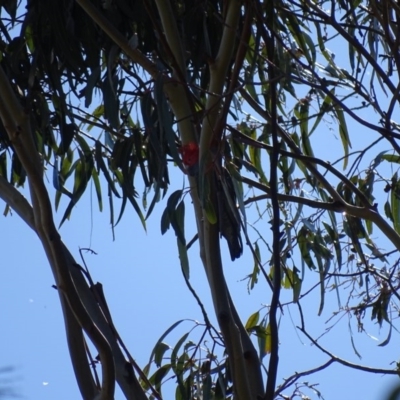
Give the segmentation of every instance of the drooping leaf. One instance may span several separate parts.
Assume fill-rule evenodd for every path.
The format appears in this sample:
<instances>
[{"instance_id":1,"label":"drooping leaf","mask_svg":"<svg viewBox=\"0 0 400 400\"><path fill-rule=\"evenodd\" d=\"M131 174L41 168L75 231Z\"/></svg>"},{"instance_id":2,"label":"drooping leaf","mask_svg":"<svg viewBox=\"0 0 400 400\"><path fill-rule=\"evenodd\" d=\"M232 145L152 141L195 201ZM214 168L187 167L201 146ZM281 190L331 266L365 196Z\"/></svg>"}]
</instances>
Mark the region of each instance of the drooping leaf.
<instances>
[{"instance_id":1,"label":"drooping leaf","mask_svg":"<svg viewBox=\"0 0 400 400\"><path fill-rule=\"evenodd\" d=\"M97 86L100 76L100 66L97 66L92 72L89 77L87 81L87 84L85 90L85 106L87 109L90 105L92 101L93 90L95 86L96 84Z\"/></svg>"},{"instance_id":2,"label":"drooping leaf","mask_svg":"<svg viewBox=\"0 0 400 400\"><path fill-rule=\"evenodd\" d=\"M5 0L7 1L2 1L2 2L1 6L4 7L4 8L11 18L12 22L12 24L14 24L16 16L18 4L18 1L16 0Z\"/></svg>"},{"instance_id":3,"label":"drooping leaf","mask_svg":"<svg viewBox=\"0 0 400 400\"><path fill-rule=\"evenodd\" d=\"M172 226L177 237L181 242L181 243L185 243L185 237L178 220L177 212L177 208L178 202L181 198L182 194L182 190L177 190L171 194L167 202L168 218L171 225ZM164 225L166 221L164 218Z\"/></svg>"},{"instance_id":4,"label":"drooping leaf","mask_svg":"<svg viewBox=\"0 0 400 400\"><path fill-rule=\"evenodd\" d=\"M299 232L297 237L302 258L311 270L316 268L310 254L310 250L308 238L309 232L307 228L303 227L302 227Z\"/></svg>"},{"instance_id":5,"label":"drooping leaf","mask_svg":"<svg viewBox=\"0 0 400 400\"><path fill-rule=\"evenodd\" d=\"M341 269L342 263L342 254L341 247L338 234L337 229L335 225L331 226L324 222L323 223L323 224L334 246L336 254L337 262L339 270Z\"/></svg>"},{"instance_id":6,"label":"drooping leaf","mask_svg":"<svg viewBox=\"0 0 400 400\"><path fill-rule=\"evenodd\" d=\"M186 279L190 278L189 262L185 237L184 222L185 213L185 209L184 200L182 200L179 204L176 210L176 222L180 232L181 232L184 239L183 242L177 234L177 241L179 257L182 270Z\"/></svg>"},{"instance_id":7,"label":"drooping leaf","mask_svg":"<svg viewBox=\"0 0 400 400\"><path fill-rule=\"evenodd\" d=\"M334 106L335 112L338 119L339 125L339 132L343 147L345 156L344 155L343 164L344 171L347 167L348 162L349 148L351 148L351 144L349 135L345 118L343 110L340 106L335 103Z\"/></svg>"},{"instance_id":8,"label":"drooping leaf","mask_svg":"<svg viewBox=\"0 0 400 400\"><path fill-rule=\"evenodd\" d=\"M97 168L97 169L102 171L110 188L110 189L115 196L119 198L121 197L117 190L116 189L115 184L110 175L109 170L106 166L103 159L101 143L98 141L96 141L95 146L95 157Z\"/></svg>"},{"instance_id":9,"label":"drooping leaf","mask_svg":"<svg viewBox=\"0 0 400 400\"><path fill-rule=\"evenodd\" d=\"M169 228L170 226L170 224L169 211L167 206L164 210L164 211L161 218L161 234L164 235Z\"/></svg>"},{"instance_id":10,"label":"drooping leaf","mask_svg":"<svg viewBox=\"0 0 400 400\"><path fill-rule=\"evenodd\" d=\"M70 217L71 212L73 208L78 202L84 192L91 177L94 165L90 149L84 145L82 146L84 153L78 148L79 159L76 164L72 197L66 209L62 218L59 226L62 226L66 219ZM86 143L83 139L80 144Z\"/></svg>"},{"instance_id":11,"label":"drooping leaf","mask_svg":"<svg viewBox=\"0 0 400 400\"><path fill-rule=\"evenodd\" d=\"M296 116L300 122L300 127L302 147L304 154L309 156L314 157L314 154L309 137L309 127L308 129L309 121L309 99L305 98L305 99L300 100L300 102L296 104L294 112Z\"/></svg>"},{"instance_id":12,"label":"drooping leaf","mask_svg":"<svg viewBox=\"0 0 400 400\"><path fill-rule=\"evenodd\" d=\"M255 331L257 336L259 349L259 355L261 361L265 356L265 355L270 354L272 346L271 333L271 328L269 323L267 324L265 319L262 324L258 325L256 331Z\"/></svg>"},{"instance_id":13,"label":"drooping leaf","mask_svg":"<svg viewBox=\"0 0 400 400\"><path fill-rule=\"evenodd\" d=\"M264 170L261 163L261 149L258 147L253 146L249 146L249 154L251 162L256 169L262 183L267 184L268 184L268 181L265 175ZM257 139L256 136L256 129L251 129L253 130L249 130L249 134L252 139Z\"/></svg>"},{"instance_id":14,"label":"drooping leaf","mask_svg":"<svg viewBox=\"0 0 400 400\"><path fill-rule=\"evenodd\" d=\"M326 294L325 285L325 281L326 271L329 270L330 259L326 260L324 264L322 260L317 254L316 260L317 258L317 263L319 272L320 284L320 303L318 313L319 317L322 313L325 303L325 292Z\"/></svg>"},{"instance_id":15,"label":"drooping leaf","mask_svg":"<svg viewBox=\"0 0 400 400\"><path fill-rule=\"evenodd\" d=\"M258 324L260 314L258 310L257 312L253 313L248 319L245 325L245 329L248 330L250 330Z\"/></svg>"},{"instance_id":16,"label":"drooping leaf","mask_svg":"<svg viewBox=\"0 0 400 400\"><path fill-rule=\"evenodd\" d=\"M255 285L258 281L258 276L260 272L260 268L259 265L261 258L260 254L260 250L257 242L255 242L254 245L253 261L254 263L253 270L249 278L250 278L248 286L248 289L251 290L253 289Z\"/></svg>"},{"instance_id":17,"label":"drooping leaf","mask_svg":"<svg viewBox=\"0 0 400 400\"><path fill-rule=\"evenodd\" d=\"M392 328L392 322L390 322L389 325L389 330L388 335L384 341L379 344L378 345L378 346L383 347L388 345L391 339L392 330L393 326Z\"/></svg>"},{"instance_id":18,"label":"drooping leaf","mask_svg":"<svg viewBox=\"0 0 400 400\"><path fill-rule=\"evenodd\" d=\"M163 88L163 84L164 76L160 73L156 81L155 86L155 94L156 98L158 115L160 127L165 135L168 145L170 152L174 162L184 171L184 168L178 149L176 141L176 135L173 129L173 120L172 115L168 107Z\"/></svg>"},{"instance_id":19,"label":"drooping leaf","mask_svg":"<svg viewBox=\"0 0 400 400\"><path fill-rule=\"evenodd\" d=\"M156 365L158 368L161 367L164 356L167 351L170 350L170 346L163 342L159 342L154 349L154 361Z\"/></svg>"},{"instance_id":20,"label":"drooping leaf","mask_svg":"<svg viewBox=\"0 0 400 400\"><path fill-rule=\"evenodd\" d=\"M56 190L60 190L59 174L58 159L56 156L55 159L53 167L53 185Z\"/></svg>"},{"instance_id":21,"label":"drooping leaf","mask_svg":"<svg viewBox=\"0 0 400 400\"><path fill-rule=\"evenodd\" d=\"M153 349L150 355L149 361L148 364L150 365L153 361L157 350L159 345L163 342L166 336L170 333L178 326L183 322L186 320L182 319L181 319L172 324L161 336L158 340Z\"/></svg>"},{"instance_id":22,"label":"drooping leaf","mask_svg":"<svg viewBox=\"0 0 400 400\"><path fill-rule=\"evenodd\" d=\"M71 123L65 123L65 121L63 121L61 125L60 133L61 135L61 141L58 152L58 155L61 155L65 154L68 150L77 130L77 126L75 124Z\"/></svg>"},{"instance_id":23,"label":"drooping leaf","mask_svg":"<svg viewBox=\"0 0 400 400\"><path fill-rule=\"evenodd\" d=\"M185 351L179 358L178 353L181 347L186 340L189 334L189 332L181 337L178 341L173 350L171 356L171 365L174 372L176 376L178 382L178 386L182 396L185 398L187 394L187 392L183 382L183 374L185 371L185 363L187 355Z\"/></svg>"},{"instance_id":24,"label":"drooping leaf","mask_svg":"<svg viewBox=\"0 0 400 400\"><path fill-rule=\"evenodd\" d=\"M240 212L241 212L243 219L243 225L246 235L247 233L247 223L246 210L244 202L243 186L241 181L241 177L237 170L236 169L231 163L226 163L226 167L232 179L231 180L235 193L237 202L238 202Z\"/></svg>"},{"instance_id":25,"label":"drooping leaf","mask_svg":"<svg viewBox=\"0 0 400 400\"><path fill-rule=\"evenodd\" d=\"M18 187L23 186L25 182L26 178L26 172L16 153L13 153L12 157L11 172L11 176L10 183Z\"/></svg>"},{"instance_id":26,"label":"drooping leaf","mask_svg":"<svg viewBox=\"0 0 400 400\"><path fill-rule=\"evenodd\" d=\"M332 96L328 95L326 95L321 106L319 110L319 112L312 128L309 134L311 137L311 135L315 130L318 126L325 114L331 110L332 108ZM330 91L334 96L335 94L335 88L334 88Z\"/></svg>"},{"instance_id":27,"label":"drooping leaf","mask_svg":"<svg viewBox=\"0 0 400 400\"><path fill-rule=\"evenodd\" d=\"M371 321L372 320L377 319L378 323L381 327L384 320L388 322L389 322L388 309L390 298L391 297L390 293L386 293L383 290L377 299L372 305Z\"/></svg>"},{"instance_id":28,"label":"drooping leaf","mask_svg":"<svg viewBox=\"0 0 400 400\"><path fill-rule=\"evenodd\" d=\"M162 366L149 378L150 383L154 385L155 389L159 392L161 392L161 388L162 386L163 380L167 375L171 369L171 365L170 364L166 364Z\"/></svg>"},{"instance_id":29,"label":"drooping leaf","mask_svg":"<svg viewBox=\"0 0 400 400\"><path fill-rule=\"evenodd\" d=\"M171 364L174 371L177 372L178 364L178 353L183 344L187 339L189 335L189 332L187 332L180 338L174 347L171 354Z\"/></svg>"},{"instance_id":30,"label":"drooping leaf","mask_svg":"<svg viewBox=\"0 0 400 400\"><path fill-rule=\"evenodd\" d=\"M101 186L98 174L95 168L93 168L92 171L92 177L95 187L97 197L98 201L99 209L101 212L103 209L102 197Z\"/></svg>"},{"instance_id":31,"label":"drooping leaf","mask_svg":"<svg viewBox=\"0 0 400 400\"><path fill-rule=\"evenodd\" d=\"M116 95L118 81L118 77L115 73L110 77L108 74L102 84L103 97L104 101L104 115L107 120L112 128L117 130L120 124L119 115L119 99Z\"/></svg>"},{"instance_id":32,"label":"drooping leaf","mask_svg":"<svg viewBox=\"0 0 400 400\"><path fill-rule=\"evenodd\" d=\"M129 200L137 214L140 220L145 231L146 231L146 221L144 216L134 196L134 194L131 189L126 189L128 190L124 190L124 193Z\"/></svg>"},{"instance_id":33,"label":"drooping leaf","mask_svg":"<svg viewBox=\"0 0 400 400\"><path fill-rule=\"evenodd\" d=\"M382 154L380 158L389 162L396 163L400 164L400 156L395 154Z\"/></svg>"},{"instance_id":34,"label":"drooping leaf","mask_svg":"<svg viewBox=\"0 0 400 400\"><path fill-rule=\"evenodd\" d=\"M293 269L286 268L285 272L284 285L285 288L292 288L293 292L293 302L297 302L299 298L301 291L302 281L299 276L298 274L298 270L295 266Z\"/></svg>"},{"instance_id":35,"label":"drooping leaf","mask_svg":"<svg viewBox=\"0 0 400 400\"><path fill-rule=\"evenodd\" d=\"M392 222L394 221L393 216L391 210L390 202L388 201L386 201L384 207L385 214L387 218L391 220Z\"/></svg>"},{"instance_id":36,"label":"drooping leaf","mask_svg":"<svg viewBox=\"0 0 400 400\"><path fill-rule=\"evenodd\" d=\"M398 180L397 173L395 173L392 178L392 186L390 198L391 214L393 221L394 228L399 234L400 232L400 181Z\"/></svg>"},{"instance_id":37,"label":"drooping leaf","mask_svg":"<svg viewBox=\"0 0 400 400\"><path fill-rule=\"evenodd\" d=\"M215 224L217 221L217 216L216 211L210 199L208 198L205 199L205 204L204 204L206 216L207 219L210 224Z\"/></svg>"}]
</instances>

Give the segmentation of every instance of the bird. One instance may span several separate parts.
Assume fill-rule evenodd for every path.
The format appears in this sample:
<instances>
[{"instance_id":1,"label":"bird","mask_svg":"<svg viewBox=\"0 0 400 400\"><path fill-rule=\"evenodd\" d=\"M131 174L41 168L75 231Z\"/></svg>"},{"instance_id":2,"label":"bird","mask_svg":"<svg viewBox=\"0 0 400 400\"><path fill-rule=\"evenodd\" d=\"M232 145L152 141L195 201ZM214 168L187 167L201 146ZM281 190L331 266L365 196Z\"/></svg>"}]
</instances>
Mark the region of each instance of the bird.
<instances>
[{"instance_id":1,"label":"bird","mask_svg":"<svg viewBox=\"0 0 400 400\"><path fill-rule=\"evenodd\" d=\"M226 239L232 261L239 258L243 252L243 245L241 235L240 220L240 216L236 206L236 196L231 176L226 168L222 168L222 172L218 178L217 183L218 218L220 236L222 236Z\"/></svg>"}]
</instances>

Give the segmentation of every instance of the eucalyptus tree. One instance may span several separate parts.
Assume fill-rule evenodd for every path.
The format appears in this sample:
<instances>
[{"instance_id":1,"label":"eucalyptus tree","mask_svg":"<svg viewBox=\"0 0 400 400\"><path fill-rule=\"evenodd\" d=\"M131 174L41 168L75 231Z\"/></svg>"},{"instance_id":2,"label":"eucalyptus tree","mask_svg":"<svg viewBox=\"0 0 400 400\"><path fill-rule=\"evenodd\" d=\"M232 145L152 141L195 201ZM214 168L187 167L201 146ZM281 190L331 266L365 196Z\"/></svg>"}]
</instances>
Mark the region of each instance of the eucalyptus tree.
<instances>
[{"instance_id":1,"label":"eucalyptus tree","mask_svg":"<svg viewBox=\"0 0 400 400\"><path fill-rule=\"evenodd\" d=\"M390 345L391 334L398 333L394 322L399 311L400 185L398 177L400 122L396 122L399 96L399 7L396 1L219 0L93 1L87 0L27 1L25 8L15 0L1 4L0 133L0 195L8 211L12 208L39 237L53 273L61 302L71 359L83 399L112 399L117 383L127 399L161 398L162 381L174 375L178 399L250 399L297 398L308 385L299 381L336 363L370 373L398 375L398 359L388 361L388 366L353 364L323 347L307 328L309 319L316 317L305 303L309 296L319 293L318 315L322 315L327 297L338 298L333 318L346 317L360 331L368 331L370 322L388 326L388 337L381 345ZM63 212L62 224L68 219L90 183L95 185L100 211L103 206L103 191L107 191L112 228L122 219L127 204L131 204L143 226L162 197L168 199L161 221L161 232L174 231L183 275L182 290L191 289L204 313L204 331L213 345L204 359L198 356L204 337L194 346L187 334L170 350L160 337L146 366L138 366L119 337L100 285L92 283L89 273L75 261L55 226L50 195L55 190L55 209L64 195L70 202ZM286 309L295 314L298 333L327 356L326 363L277 381L280 364L279 321L287 317ZM255 261L248 275L248 289L264 284L269 297L268 305L247 316L239 315L226 280L220 242L226 241L233 262L248 251ZM189 260L200 256L208 282L218 327L213 325L190 282ZM94 358L88 351L87 339L100 355L101 379L91 371ZM184 220L189 213L195 216L197 233L194 238L186 236ZM184 176L185 188L170 188L171 173ZM138 200L137 185L145 186L143 205ZM30 198L24 198L19 188L28 185ZM356 341L349 333L354 352L358 353ZM53 188L45 183L50 172Z\"/></svg>"}]
</instances>

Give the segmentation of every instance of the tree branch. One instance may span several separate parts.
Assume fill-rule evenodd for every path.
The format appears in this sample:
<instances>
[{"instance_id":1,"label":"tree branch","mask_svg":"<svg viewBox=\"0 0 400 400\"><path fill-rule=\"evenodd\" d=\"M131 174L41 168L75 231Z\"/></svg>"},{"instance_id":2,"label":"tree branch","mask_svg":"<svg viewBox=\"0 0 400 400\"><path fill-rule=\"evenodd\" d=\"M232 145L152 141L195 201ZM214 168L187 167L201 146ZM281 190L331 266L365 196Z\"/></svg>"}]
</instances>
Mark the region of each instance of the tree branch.
<instances>
[{"instance_id":1,"label":"tree branch","mask_svg":"<svg viewBox=\"0 0 400 400\"><path fill-rule=\"evenodd\" d=\"M61 291L58 291L59 296L64 319L65 328L69 350L74 371L78 385L84 399L93 399L96 395L98 390L92 376L91 369L87 361L86 351L82 329L76 319L67 303L65 298ZM18 215L32 230L36 232L34 221L34 217L32 208L25 197L14 187L0 175L0 198L14 210Z\"/></svg>"},{"instance_id":2,"label":"tree branch","mask_svg":"<svg viewBox=\"0 0 400 400\"><path fill-rule=\"evenodd\" d=\"M241 3L237 0L231 0L224 3L226 7L226 17L224 23L224 29L218 53L215 60L211 61L209 66L210 70L210 78L209 93L206 104L205 111L200 139L200 174L204 173L211 159L210 147L213 137L220 110L220 103L222 99L222 94L228 71L231 62L237 36L237 31L240 15Z\"/></svg>"},{"instance_id":3,"label":"tree branch","mask_svg":"<svg viewBox=\"0 0 400 400\"><path fill-rule=\"evenodd\" d=\"M275 29L275 6L273 2L269 2L266 10L267 20L267 26L270 34L266 38L266 44L268 60L268 79L270 83L269 92L269 96L265 95L266 107L270 109L271 117L271 127L272 145L270 155L270 189L272 212L272 232L273 236L272 253L273 283L273 290L269 314L269 322L271 334L271 349L269 361L268 375L264 400L274 399L279 363L279 332L277 315L280 296L282 275L280 247L281 234L280 227L280 211L278 193L278 174L277 176L280 143L279 140L277 119L277 97L275 61L275 39L272 33ZM261 17L261 11L258 4L257 16Z\"/></svg>"},{"instance_id":4,"label":"tree branch","mask_svg":"<svg viewBox=\"0 0 400 400\"><path fill-rule=\"evenodd\" d=\"M33 205L33 212L36 231L46 251L56 282L58 289L62 291L75 316L98 350L102 360L103 386L99 399L104 400L114 397L115 379L115 373L114 362L110 346L108 342L98 328L94 325L77 292L73 281L70 275L65 253L60 238L53 221L51 204L42 177L42 166L34 143L29 121L29 115L25 114L2 68L0 66L0 115L10 140L27 174ZM10 120L12 120L12 126L10 126Z\"/></svg>"},{"instance_id":5,"label":"tree branch","mask_svg":"<svg viewBox=\"0 0 400 400\"><path fill-rule=\"evenodd\" d=\"M311 375L315 373L323 370L330 366L335 360L331 359L325 363L315 368L305 371L301 372L297 372L288 378L283 381L285 382L281 385L279 387L275 392L274 396L276 397L277 396L301 378L301 377Z\"/></svg>"},{"instance_id":6,"label":"tree branch","mask_svg":"<svg viewBox=\"0 0 400 400\"><path fill-rule=\"evenodd\" d=\"M157 7L161 20L161 21L168 44L172 52L176 65L179 70L180 71L174 75L182 77L186 70L183 50L182 43L180 39L178 30L176 22L171 5L170 0L156 0Z\"/></svg>"},{"instance_id":7,"label":"tree branch","mask_svg":"<svg viewBox=\"0 0 400 400\"><path fill-rule=\"evenodd\" d=\"M357 364L352 363L342 359L334 355L325 349L302 328L301 327L297 327L317 348L330 357L332 361L338 362L338 363L353 369L360 370L366 372L379 374L392 375L397 375L400 373L396 370L390 370L377 368L373 368L364 366Z\"/></svg>"}]
</instances>

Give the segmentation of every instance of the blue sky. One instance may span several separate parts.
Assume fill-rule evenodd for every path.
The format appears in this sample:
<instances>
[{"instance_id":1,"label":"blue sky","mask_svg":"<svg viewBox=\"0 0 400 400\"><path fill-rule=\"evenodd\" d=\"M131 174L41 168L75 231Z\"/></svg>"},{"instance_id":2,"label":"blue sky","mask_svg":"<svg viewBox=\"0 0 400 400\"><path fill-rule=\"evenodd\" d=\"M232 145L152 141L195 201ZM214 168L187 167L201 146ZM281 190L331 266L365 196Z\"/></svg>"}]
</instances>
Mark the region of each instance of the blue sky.
<instances>
[{"instance_id":1,"label":"blue sky","mask_svg":"<svg viewBox=\"0 0 400 400\"><path fill-rule=\"evenodd\" d=\"M162 237L160 233L160 218L166 202L159 203L149 220L146 233L134 212L128 206L122 220L115 230L117 240L113 241L109 221L106 191L103 192L105 211L99 214L94 193L89 190L73 211L71 220L65 222L60 232L65 243L79 262L79 248L91 247L98 255L84 255L95 283L101 281L117 329L139 365L144 366L156 341L171 324L180 319L188 319L165 341L172 345L195 324L193 320L202 321L202 315L195 301L185 286L181 273L174 234L170 231ZM80 399L70 364L58 295L52 287L54 281L45 255L35 234L15 215L1 218L2 240L0 246L3 262L0 271L0 314L2 330L2 340L0 344L1 366L14 365L15 371L8 375L16 392L28 400ZM319 389L327 400L339 398L349 399L380 400L386 391L397 379L368 374L336 365L312 377L303 380L320 383ZM352 349L348 332L348 321L345 317L320 341L333 353L355 363L390 368L387 360L397 360L399 356L393 349L398 342L398 334L394 333L390 345L384 348L376 346L386 338L387 328L372 327L369 333L379 340L354 332L357 347L363 358L359 360ZM295 329L297 315L290 316L287 312L281 322L280 367L279 378L285 377L296 371L317 366L328 360ZM251 271L253 260L248 250L242 258L232 263L224 247L225 270L234 300L244 321L254 312L270 302L270 290L262 281L249 296L246 283L243 279ZM336 295L330 292L323 316L317 317L319 302L318 294L311 296L304 307L307 311L307 327L316 337L333 324L326 322L337 307ZM196 245L190 251L191 282L202 299L214 323L210 295ZM326 127L313 134L318 136L315 152L328 159L336 153L340 155L340 141ZM348 119L353 148L364 148L369 135ZM182 176L177 170L171 174L172 183L169 193L182 186ZM188 232L194 232L194 222L188 214L186 222ZM55 215L56 221L60 221L66 205L63 201L59 211ZM50 193L54 199L50 169L48 174ZM338 48L336 61L340 64L342 55ZM385 241L376 234L376 240L384 246ZM167 389L165 399L172 398L171 391ZM185 206L189 215L191 206L188 200ZM303 287L311 284L308 274ZM118 392L115 400L122 400L122 395ZM266 236L270 228L265 224ZM383 205L384 195L378 202ZM365 114L372 120L377 117ZM257 219L253 214L248 219Z\"/></svg>"},{"instance_id":2,"label":"blue sky","mask_svg":"<svg viewBox=\"0 0 400 400\"><path fill-rule=\"evenodd\" d=\"M200 310L184 284L180 269L174 233L170 231L161 237L159 223L163 205L159 204L149 222L146 234L133 210L128 209L122 221L116 228L116 241L112 241L107 209L101 215L97 210L96 200L91 201L91 195L89 191L73 210L71 221L67 221L61 229L63 239L78 261L80 248L90 247L99 254L85 256L94 280L102 283L115 324L125 342L139 365L144 366L154 345L163 332L175 321L185 318L202 321ZM62 318L57 293L51 286L54 282L50 269L39 241L31 231L14 215L1 218L3 263L0 274L0 292L2 339L0 346L2 364L15 366L13 385L23 398L31 400L40 399L46 400L79 398L67 351ZM326 399L335 399L339 393L343 399L360 398L367 400L381 399L382 393L394 379L365 374L339 366L335 366L313 377L307 378L308 382L317 382ZM333 352L353 362L388 368L387 361L399 357L390 353L398 339L395 333L388 348L380 348L376 345L386 337L387 330L377 328L369 332L380 340L375 341L363 334L354 333L358 349L363 356L361 361L355 356L350 344L346 318L321 341ZM318 366L328 359L310 345L307 339L297 331L287 312L281 322L280 377L287 376L295 371ZM251 294L247 293L247 283L241 280L249 273L253 262L248 250L241 259L233 263L226 257L225 271L236 303L244 321L254 312L269 301L270 291L264 283L260 283ZM330 324L324 324L337 305L336 295L332 295L321 318L317 316L319 302L318 295L309 299L307 328L318 336ZM191 282L202 298L211 317L212 313L211 300L200 261L197 255L197 247L190 250ZM192 327L193 323L185 322L165 341L171 345ZM59 221L63 215L61 210L55 217ZM181 177L177 175L176 184L181 184ZM187 227L193 226L193 221L187 220ZM121 394L116 394L116 400L122 399ZM91 207L93 207L93 221L91 217ZM303 287L307 287L307 277Z\"/></svg>"}]
</instances>

